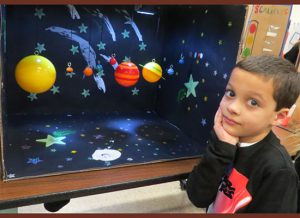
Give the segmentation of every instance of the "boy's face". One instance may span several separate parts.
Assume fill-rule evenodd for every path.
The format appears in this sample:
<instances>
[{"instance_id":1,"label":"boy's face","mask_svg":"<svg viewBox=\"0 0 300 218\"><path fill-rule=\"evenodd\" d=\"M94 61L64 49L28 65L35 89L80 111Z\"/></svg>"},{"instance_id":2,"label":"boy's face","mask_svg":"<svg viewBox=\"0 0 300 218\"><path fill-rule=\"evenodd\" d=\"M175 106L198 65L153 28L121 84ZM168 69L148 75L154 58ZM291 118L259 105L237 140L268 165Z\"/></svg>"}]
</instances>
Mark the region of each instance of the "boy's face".
<instances>
[{"instance_id":1,"label":"boy's face","mask_svg":"<svg viewBox=\"0 0 300 218\"><path fill-rule=\"evenodd\" d=\"M240 142L256 142L262 140L269 132L273 126L278 124L280 118L282 119L287 110L288 109L283 109L275 113L276 103L273 97L273 82L271 79L267 81L260 76L252 74L239 68L234 68L229 81L227 85L225 93L220 103L220 107L222 114L222 123L223 127L230 135L238 137Z\"/></svg>"}]
</instances>

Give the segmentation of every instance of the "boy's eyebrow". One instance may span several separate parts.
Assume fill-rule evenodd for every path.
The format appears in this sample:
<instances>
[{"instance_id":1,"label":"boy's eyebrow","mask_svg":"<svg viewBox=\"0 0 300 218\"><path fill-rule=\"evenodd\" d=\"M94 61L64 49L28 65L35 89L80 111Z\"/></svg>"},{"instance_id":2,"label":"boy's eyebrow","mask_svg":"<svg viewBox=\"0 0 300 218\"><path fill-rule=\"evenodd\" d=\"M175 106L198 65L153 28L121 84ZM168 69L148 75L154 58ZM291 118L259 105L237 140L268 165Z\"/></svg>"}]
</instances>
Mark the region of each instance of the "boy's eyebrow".
<instances>
[{"instance_id":1,"label":"boy's eyebrow","mask_svg":"<svg viewBox=\"0 0 300 218\"><path fill-rule=\"evenodd\" d=\"M228 87L232 87L232 86L229 81L226 86L226 87L230 86Z\"/></svg>"},{"instance_id":2,"label":"boy's eyebrow","mask_svg":"<svg viewBox=\"0 0 300 218\"><path fill-rule=\"evenodd\" d=\"M265 100L261 94L254 91L253 92L249 92L249 94L252 98L252 96L258 98L262 101L264 101ZM228 82L226 88L232 88L232 84L231 86L230 82Z\"/></svg>"},{"instance_id":3,"label":"boy's eyebrow","mask_svg":"<svg viewBox=\"0 0 300 218\"><path fill-rule=\"evenodd\" d=\"M260 98L262 100L264 100L263 96L259 93L255 92L250 92L250 96L252 96Z\"/></svg>"}]
</instances>

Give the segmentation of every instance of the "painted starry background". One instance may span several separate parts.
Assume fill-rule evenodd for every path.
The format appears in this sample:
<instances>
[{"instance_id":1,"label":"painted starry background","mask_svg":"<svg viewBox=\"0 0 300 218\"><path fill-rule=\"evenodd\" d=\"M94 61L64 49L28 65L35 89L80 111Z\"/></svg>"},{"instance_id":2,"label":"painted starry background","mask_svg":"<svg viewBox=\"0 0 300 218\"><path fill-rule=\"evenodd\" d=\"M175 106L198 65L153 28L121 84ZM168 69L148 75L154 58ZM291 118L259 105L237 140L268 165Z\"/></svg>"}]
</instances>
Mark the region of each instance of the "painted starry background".
<instances>
[{"instance_id":1,"label":"painted starry background","mask_svg":"<svg viewBox=\"0 0 300 218\"><path fill-rule=\"evenodd\" d=\"M4 180L10 180L28 177L50 175L78 171L173 160L200 156L204 152L213 123L214 114L221 99L232 68L235 62L245 14L245 6L209 6L203 5L187 6L135 6L131 5L121 6L78 5L42 6L11 6L5 7L6 23L3 45L3 69L2 108L3 126ZM42 94L28 93L19 87L14 77L15 66L24 56L33 55L35 51L50 60L55 66L57 75L55 83L50 90ZM156 83L148 83L141 74L139 80L134 86L126 88L117 84L114 77L114 67L107 61L113 53L119 64L129 59L142 71L142 66L154 59L163 68L163 78ZM84 67L95 62L94 73L102 82L97 81L93 77L83 77ZM72 74L66 72L66 67L70 61L74 70ZM150 10L155 15L147 15L136 12ZM73 30L69 38L63 36L62 32Z\"/></svg>"}]
</instances>

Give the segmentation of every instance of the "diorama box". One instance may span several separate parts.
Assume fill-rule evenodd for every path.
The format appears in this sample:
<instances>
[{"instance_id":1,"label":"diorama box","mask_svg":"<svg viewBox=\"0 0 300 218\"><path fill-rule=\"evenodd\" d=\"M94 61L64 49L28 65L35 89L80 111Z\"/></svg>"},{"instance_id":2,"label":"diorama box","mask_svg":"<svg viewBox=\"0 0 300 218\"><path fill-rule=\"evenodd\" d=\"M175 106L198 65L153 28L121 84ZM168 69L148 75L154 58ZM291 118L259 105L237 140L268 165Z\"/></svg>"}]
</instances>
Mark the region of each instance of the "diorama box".
<instances>
[{"instance_id":1,"label":"diorama box","mask_svg":"<svg viewBox=\"0 0 300 218\"><path fill-rule=\"evenodd\" d=\"M133 165L175 160L201 156L205 150L213 123L213 119L232 69L235 64L245 17L245 6L239 5L229 6L185 5L163 6L105 5L50 5L33 6L1 5L1 70L2 74L1 101L2 118L1 139L2 177L5 181L18 179L92 170L99 170Z\"/></svg>"}]
</instances>

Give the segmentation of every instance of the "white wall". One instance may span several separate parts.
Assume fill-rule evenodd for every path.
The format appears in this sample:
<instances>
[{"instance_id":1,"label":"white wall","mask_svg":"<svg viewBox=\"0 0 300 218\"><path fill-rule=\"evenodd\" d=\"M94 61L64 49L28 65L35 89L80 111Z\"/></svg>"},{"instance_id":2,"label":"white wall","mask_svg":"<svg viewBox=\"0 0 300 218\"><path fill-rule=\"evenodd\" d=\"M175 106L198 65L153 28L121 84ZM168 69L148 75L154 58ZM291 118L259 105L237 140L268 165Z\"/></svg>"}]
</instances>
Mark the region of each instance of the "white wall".
<instances>
[{"instance_id":1,"label":"white wall","mask_svg":"<svg viewBox=\"0 0 300 218\"><path fill-rule=\"evenodd\" d=\"M292 6L292 12L290 18L290 26L288 32L288 36L284 46L283 53L285 53L291 49L293 45L300 37L300 5L298 4L296 4Z\"/></svg>"},{"instance_id":2,"label":"white wall","mask_svg":"<svg viewBox=\"0 0 300 218\"><path fill-rule=\"evenodd\" d=\"M293 21L300 22L300 5L298 4L294 5L293 5L292 9L291 20Z\"/></svg>"}]
</instances>

